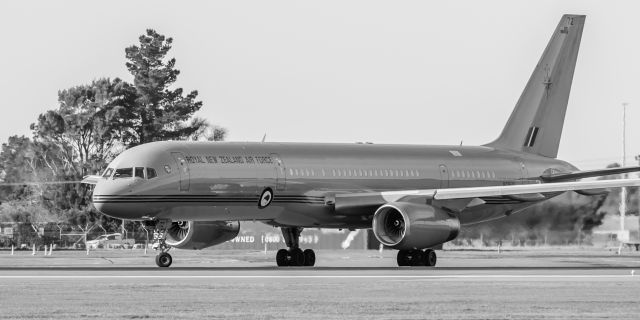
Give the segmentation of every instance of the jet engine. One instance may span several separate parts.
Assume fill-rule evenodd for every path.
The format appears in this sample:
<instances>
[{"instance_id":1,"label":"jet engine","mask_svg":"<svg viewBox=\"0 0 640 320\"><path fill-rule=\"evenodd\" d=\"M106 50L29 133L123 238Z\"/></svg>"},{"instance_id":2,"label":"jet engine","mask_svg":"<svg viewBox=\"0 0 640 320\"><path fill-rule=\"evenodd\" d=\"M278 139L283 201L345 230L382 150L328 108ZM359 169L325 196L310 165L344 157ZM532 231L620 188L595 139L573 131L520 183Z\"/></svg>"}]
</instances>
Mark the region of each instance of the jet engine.
<instances>
[{"instance_id":1,"label":"jet engine","mask_svg":"<svg viewBox=\"0 0 640 320\"><path fill-rule=\"evenodd\" d=\"M384 205L378 208L373 217L373 232L377 239L383 244L394 249L405 250L429 248L456 238L460 229L460 223L457 217L439 208L424 204L418 204L406 202L392 202Z\"/></svg>"},{"instance_id":2,"label":"jet engine","mask_svg":"<svg viewBox=\"0 0 640 320\"><path fill-rule=\"evenodd\" d=\"M176 221L171 224L167 231L166 243L172 247L183 249L190 249L197 250L216 245L235 238L239 234L240 225L238 221Z\"/></svg>"}]
</instances>

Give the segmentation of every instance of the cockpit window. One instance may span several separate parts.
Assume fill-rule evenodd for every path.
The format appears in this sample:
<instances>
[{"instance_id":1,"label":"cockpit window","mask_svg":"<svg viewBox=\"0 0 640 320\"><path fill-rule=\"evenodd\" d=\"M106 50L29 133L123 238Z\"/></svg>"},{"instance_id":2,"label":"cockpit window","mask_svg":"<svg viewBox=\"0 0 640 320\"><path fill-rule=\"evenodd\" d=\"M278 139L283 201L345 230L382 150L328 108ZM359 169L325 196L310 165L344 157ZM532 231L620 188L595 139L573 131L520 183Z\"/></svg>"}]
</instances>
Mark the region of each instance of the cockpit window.
<instances>
[{"instance_id":1,"label":"cockpit window","mask_svg":"<svg viewBox=\"0 0 640 320\"><path fill-rule=\"evenodd\" d=\"M133 176L133 168L122 168L114 170L116 171L113 177L114 179L123 178L129 178Z\"/></svg>"},{"instance_id":2,"label":"cockpit window","mask_svg":"<svg viewBox=\"0 0 640 320\"><path fill-rule=\"evenodd\" d=\"M135 172L135 177L138 177L144 179L144 167L135 167L134 174Z\"/></svg>"},{"instance_id":3,"label":"cockpit window","mask_svg":"<svg viewBox=\"0 0 640 320\"><path fill-rule=\"evenodd\" d=\"M156 177L157 176L156 172L154 168L146 168L147 172L147 179L151 179Z\"/></svg>"},{"instance_id":4,"label":"cockpit window","mask_svg":"<svg viewBox=\"0 0 640 320\"><path fill-rule=\"evenodd\" d=\"M111 176L113 173L114 169L112 168L107 168L103 174L102 177L107 178L111 177Z\"/></svg>"}]
</instances>

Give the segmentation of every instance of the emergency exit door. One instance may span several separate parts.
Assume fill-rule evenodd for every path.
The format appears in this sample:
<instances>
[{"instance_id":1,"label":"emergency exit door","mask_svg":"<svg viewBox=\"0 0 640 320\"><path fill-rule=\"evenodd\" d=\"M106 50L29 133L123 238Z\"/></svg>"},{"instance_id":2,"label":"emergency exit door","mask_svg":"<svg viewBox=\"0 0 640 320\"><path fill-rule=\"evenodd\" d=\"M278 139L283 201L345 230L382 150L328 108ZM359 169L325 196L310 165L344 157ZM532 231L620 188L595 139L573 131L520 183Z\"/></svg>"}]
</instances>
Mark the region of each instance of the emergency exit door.
<instances>
[{"instance_id":1,"label":"emergency exit door","mask_svg":"<svg viewBox=\"0 0 640 320\"><path fill-rule=\"evenodd\" d=\"M441 164L440 166L439 164L440 176L440 188L448 188L449 186L449 172L447 166L443 164Z\"/></svg>"}]
</instances>

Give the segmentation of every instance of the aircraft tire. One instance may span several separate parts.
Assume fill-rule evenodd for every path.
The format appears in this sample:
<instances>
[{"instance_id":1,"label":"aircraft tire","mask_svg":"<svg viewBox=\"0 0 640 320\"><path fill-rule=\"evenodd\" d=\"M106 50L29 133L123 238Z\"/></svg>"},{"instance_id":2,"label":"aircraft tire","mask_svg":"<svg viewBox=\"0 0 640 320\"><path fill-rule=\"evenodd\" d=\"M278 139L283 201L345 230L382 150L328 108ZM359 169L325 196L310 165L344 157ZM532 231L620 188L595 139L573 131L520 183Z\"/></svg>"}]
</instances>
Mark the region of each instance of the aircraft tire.
<instances>
[{"instance_id":1,"label":"aircraft tire","mask_svg":"<svg viewBox=\"0 0 640 320\"><path fill-rule=\"evenodd\" d=\"M305 256L303 252L300 248L291 248L289 252L290 257L289 264L291 266L304 266L305 264Z\"/></svg>"},{"instance_id":2,"label":"aircraft tire","mask_svg":"<svg viewBox=\"0 0 640 320\"><path fill-rule=\"evenodd\" d=\"M169 267L172 263L172 258L170 254L165 252L161 252L163 253L160 253L156 256L155 261L158 267Z\"/></svg>"},{"instance_id":3,"label":"aircraft tire","mask_svg":"<svg viewBox=\"0 0 640 320\"><path fill-rule=\"evenodd\" d=\"M399 250L397 254L397 262L398 266L409 266L409 259L408 254L409 256L409 251L405 250Z\"/></svg>"},{"instance_id":4,"label":"aircraft tire","mask_svg":"<svg viewBox=\"0 0 640 320\"><path fill-rule=\"evenodd\" d=\"M288 258L289 252L285 249L281 249L277 251L276 258L277 266L281 267L288 266L289 259Z\"/></svg>"},{"instance_id":5,"label":"aircraft tire","mask_svg":"<svg viewBox=\"0 0 640 320\"><path fill-rule=\"evenodd\" d=\"M316 259L314 250L310 249L306 249L303 253L304 257L304 266L313 266L315 265L315 261Z\"/></svg>"},{"instance_id":6,"label":"aircraft tire","mask_svg":"<svg viewBox=\"0 0 640 320\"><path fill-rule=\"evenodd\" d=\"M413 266L425 266L427 257L425 252L421 250L415 250L411 252L412 257L411 264Z\"/></svg>"},{"instance_id":7,"label":"aircraft tire","mask_svg":"<svg viewBox=\"0 0 640 320\"><path fill-rule=\"evenodd\" d=\"M437 260L437 256L435 251L431 249L427 249L424 253L425 259L424 258L426 267L427 266L431 266L432 267L436 265Z\"/></svg>"}]
</instances>

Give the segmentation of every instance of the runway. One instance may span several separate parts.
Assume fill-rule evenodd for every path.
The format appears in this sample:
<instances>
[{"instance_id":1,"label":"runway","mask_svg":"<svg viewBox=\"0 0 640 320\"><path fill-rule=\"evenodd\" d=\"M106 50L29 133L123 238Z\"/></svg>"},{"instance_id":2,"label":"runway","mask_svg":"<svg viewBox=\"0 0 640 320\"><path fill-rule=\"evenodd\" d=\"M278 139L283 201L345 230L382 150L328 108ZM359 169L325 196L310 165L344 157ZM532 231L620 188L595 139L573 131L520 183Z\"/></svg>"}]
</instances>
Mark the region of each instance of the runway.
<instances>
[{"instance_id":1,"label":"runway","mask_svg":"<svg viewBox=\"0 0 640 320\"><path fill-rule=\"evenodd\" d=\"M394 252L344 251L320 251L317 267L276 268L273 264L271 252L229 252L211 251L174 251L175 265L165 270L152 265L153 255L145 255L140 252L111 251L91 252L88 256L80 252L58 252L51 256L31 256L28 252L10 256L0 252L0 299L4 302L0 318L87 318L94 317L171 319L175 318L266 319L325 319L332 318L355 319L388 318L409 319L517 319L548 318L579 319L598 318L635 319L640 310L636 301L640 280L640 256L629 251L620 256L602 250L544 251L515 251L498 253L485 251L444 251L439 253L440 263L436 268L394 267Z\"/></svg>"}]
</instances>

